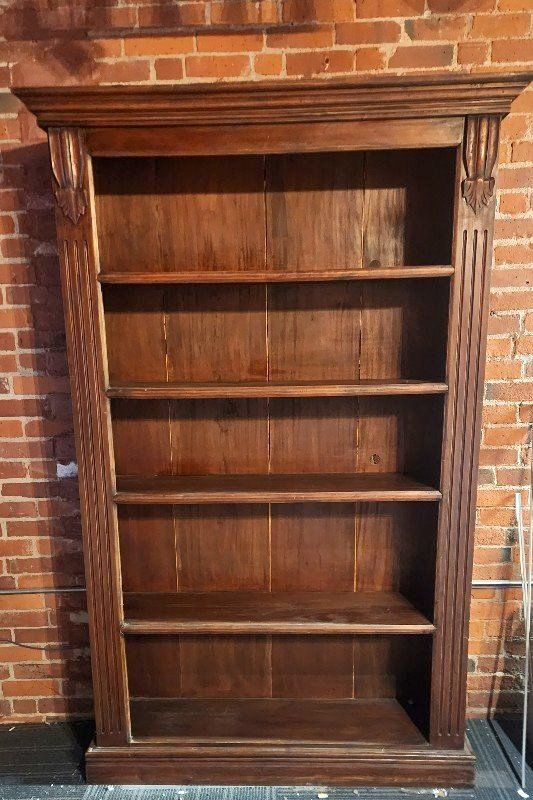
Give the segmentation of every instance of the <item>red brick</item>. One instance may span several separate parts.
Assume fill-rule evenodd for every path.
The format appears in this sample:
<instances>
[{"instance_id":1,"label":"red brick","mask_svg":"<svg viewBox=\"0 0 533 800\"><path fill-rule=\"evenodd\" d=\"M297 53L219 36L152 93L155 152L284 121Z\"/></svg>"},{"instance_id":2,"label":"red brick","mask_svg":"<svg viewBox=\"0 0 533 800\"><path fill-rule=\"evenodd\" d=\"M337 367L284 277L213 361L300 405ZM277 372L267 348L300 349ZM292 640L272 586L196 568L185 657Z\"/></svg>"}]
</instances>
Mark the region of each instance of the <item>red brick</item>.
<instances>
[{"instance_id":1,"label":"red brick","mask_svg":"<svg viewBox=\"0 0 533 800\"><path fill-rule=\"evenodd\" d=\"M214 24L224 23L229 24L235 24L274 23L278 21L279 3L275 0L262 0L259 3L252 0L221 0L221 2L213 2L211 5L211 22Z\"/></svg>"},{"instance_id":2,"label":"red brick","mask_svg":"<svg viewBox=\"0 0 533 800\"><path fill-rule=\"evenodd\" d=\"M424 0L358 0L356 7L356 18L411 17L424 13Z\"/></svg>"},{"instance_id":3,"label":"red brick","mask_svg":"<svg viewBox=\"0 0 533 800\"><path fill-rule=\"evenodd\" d=\"M503 214L509 214L513 215L526 213L528 209L528 198L525 194L513 193L499 195L499 212Z\"/></svg>"},{"instance_id":4,"label":"red brick","mask_svg":"<svg viewBox=\"0 0 533 800\"><path fill-rule=\"evenodd\" d=\"M486 352L488 359L499 358L505 358L511 356L513 344L511 338L490 338L487 343Z\"/></svg>"},{"instance_id":5,"label":"red brick","mask_svg":"<svg viewBox=\"0 0 533 800\"><path fill-rule=\"evenodd\" d=\"M460 42L457 46L457 64L484 64L489 56L489 45L485 42Z\"/></svg>"},{"instance_id":6,"label":"red brick","mask_svg":"<svg viewBox=\"0 0 533 800\"><path fill-rule=\"evenodd\" d=\"M512 147L512 158L513 162L529 162L533 161L533 141L523 141L514 143Z\"/></svg>"},{"instance_id":7,"label":"red brick","mask_svg":"<svg viewBox=\"0 0 533 800\"><path fill-rule=\"evenodd\" d=\"M470 35L474 38L501 39L503 38L527 36L530 30L531 20L529 15L525 13L521 14L493 14L483 14L475 16L473 20Z\"/></svg>"},{"instance_id":8,"label":"red brick","mask_svg":"<svg viewBox=\"0 0 533 800\"><path fill-rule=\"evenodd\" d=\"M496 4L496 0L461 0L460 10L462 14L466 14L474 12L493 11ZM457 0L428 0L428 7L431 12L438 13L457 13L458 7Z\"/></svg>"},{"instance_id":9,"label":"red brick","mask_svg":"<svg viewBox=\"0 0 533 800\"><path fill-rule=\"evenodd\" d=\"M397 22L387 21L357 21L350 23L338 24L336 27L336 42L341 45L352 44L373 44L393 42L398 41L401 35L401 27Z\"/></svg>"},{"instance_id":10,"label":"red brick","mask_svg":"<svg viewBox=\"0 0 533 800\"><path fill-rule=\"evenodd\" d=\"M32 539L15 539L11 538L7 539L0 538L0 557L11 557L16 556L31 555L33 552Z\"/></svg>"},{"instance_id":11,"label":"red brick","mask_svg":"<svg viewBox=\"0 0 533 800\"><path fill-rule=\"evenodd\" d=\"M484 424L511 424L517 422L517 413L515 405L509 405L489 406L485 405L483 409L483 420Z\"/></svg>"},{"instance_id":12,"label":"red brick","mask_svg":"<svg viewBox=\"0 0 533 800\"><path fill-rule=\"evenodd\" d=\"M0 419L0 438L17 438L23 436L23 428L21 420L9 419Z\"/></svg>"},{"instance_id":13,"label":"red brick","mask_svg":"<svg viewBox=\"0 0 533 800\"><path fill-rule=\"evenodd\" d=\"M352 20L355 14L356 4L356 0L284 0L282 8L282 18L284 22L294 22L307 23L311 19L315 22L344 21Z\"/></svg>"},{"instance_id":14,"label":"red brick","mask_svg":"<svg viewBox=\"0 0 533 800\"><path fill-rule=\"evenodd\" d=\"M354 54L350 51L317 51L306 53L288 53L286 56L286 67L287 75L294 75L309 76L326 73L349 72L353 71L354 61Z\"/></svg>"},{"instance_id":15,"label":"red brick","mask_svg":"<svg viewBox=\"0 0 533 800\"><path fill-rule=\"evenodd\" d=\"M368 71L377 70L383 68L385 64L385 54L378 48L361 48L356 52L355 61L356 69L359 71Z\"/></svg>"},{"instance_id":16,"label":"red brick","mask_svg":"<svg viewBox=\"0 0 533 800\"><path fill-rule=\"evenodd\" d=\"M492 310L529 310L533 305L533 288L532 290L516 291L503 292L496 294L492 294L490 304Z\"/></svg>"},{"instance_id":17,"label":"red brick","mask_svg":"<svg viewBox=\"0 0 533 800\"><path fill-rule=\"evenodd\" d=\"M533 39L529 38L527 39L508 39L494 42L492 49L492 58L494 62L529 62L533 61Z\"/></svg>"},{"instance_id":18,"label":"red brick","mask_svg":"<svg viewBox=\"0 0 533 800\"><path fill-rule=\"evenodd\" d=\"M0 351L11 351L16 349L16 344L15 337L13 333L5 332L0 332Z\"/></svg>"},{"instance_id":19,"label":"red brick","mask_svg":"<svg viewBox=\"0 0 533 800\"><path fill-rule=\"evenodd\" d=\"M36 713L37 709L37 702L34 700L23 699L21 700L17 699L13 699L12 703L14 712L25 716L28 715L31 717Z\"/></svg>"},{"instance_id":20,"label":"red brick","mask_svg":"<svg viewBox=\"0 0 533 800\"><path fill-rule=\"evenodd\" d=\"M466 16L454 15L441 17L437 16L409 19L405 21L405 29L408 36L414 41L441 40L456 41L464 38L469 20Z\"/></svg>"},{"instance_id":21,"label":"red brick","mask_svg":"<svg viewBox=\"0 0 533 800\"><path fill-rule=\"evenodd\" d=\"M165 81L170 80L181 80L184 72L183 63L181 59L167 58L160 59L156 59L154 66L157 80L161 80Z\"/></svg>"},{"instance_id":22,"label":"red brick","mask_svg":"<svg viewBox=\"0 0 533 800\"><path fill-rule=\"evenodd\" d=\"M255 55L254 59L254 70L257 75L267 76L280 74L283 68L283 57L281 54L273 53L263 53Z\"/></svg>"},{"instance_id":23,"label":"red brick","mask_svg":"<svg viewBox=\"0 0 533 800\"><path fill-rule=\"evenodd\" d=\"M194 48L194 37L190 36L155 36L153 37L137 37L126 39L124 43L125 54L133 56L169 56L193 52Z\"/></svg>"},{"instance_id":24,"label":"red brick","mask_svg":"<svg viewBox=\"0 0 533 800\"><path fill-rule=\"evenodd\" d=\"M331 47L333 43L333 28L329 25L309 29L287 28L267 31L266 44L268 48L279 49L307 49Z\"/></svg>"},{"instance_id":25,"label":"red brick","mask_svg":"<svg viewBox=\"0 0 533 800\"><path fill-rule=\"evenodd\" d=\"M507 141L511 141L525 137L528 132L528 120L525 115L511 114L503 119L500 128L500 147ZM517 102L516 100L513 104L513 109Z\"/></svg>"},{"instance_id":26,"label":"red brick","mask_svg":"<svg viewBox=\"0 0 533 800\"><path fill-rule=\"evenodd\" d=\"M55 680L9 680L3 682L2 687L3 693L5 697L38 697L58 695L59 691L59 683Z\"/></svg>"},{"instance_id":27,"label":"red brick","mask_svg":"<svg viewBox=\"0 0 533 800\"><path fill-rule=\"evenodd\" d=\"M10 259L18 259L23 258L29 254L31 242L27 239L15 238L5 238L0 241L0 252L3 258Z\"/></svg>"},{"instance_id":28,"label":"red brick","mask_svg":"<svg viewBox=\"0 0 533 800\"><path fill-rule=\"evenodd\" d=\"M518 333L520 330L521 322L519 314L492 314L489 316L488 327L488 336L510 333Z\"/></svg>"},{"instance_id":29,"label":"red brick","mask_svg":"<svg viewBox=\"0 0 533 800\"><path fill-rule=\"evenodd\" d=\"M524 167L506 168L504 167L500 169L499 176L499 185L501 189L509 189L528 188L531 181L531 169L528 167Z\"/></svg>"},{"instance_id":30,"label":"red brick","mask_svg":"<svg viewBox=\"0 0 533 800\"><path fill-rule=\"evenodd\" d=\"M522 336L517 339L516 345L516 351L517 355L533 355L533 336Z\"/></svg>"},{"instance_id":31,"label":"red brick","mask_svg":"<svg viewBox=\"0 0 533 800\"><path fill-rule=\"evenodd\" d=\"M515 360L508 360L504 361L494 361L486 364L485 375L485 380L510 380L519 378L521 375L521 363Z\"/></svg>"},{"instance_id":32,"label":"red brick","mask_svg":"<svg viewBox=\"0 0 533 800\"><path fill-rule=\"evenodd\" d=\"M244 53L261 50L263 46L263 35L260 33L228 33L221 34L198 33L196 38L198 52L209 53L230 53L234 52L239 53Z\"/></svg>"},{"instance_id":33,"label":"red brick","mask_svg":"<svg viewBox=\"0 0 533 800\"><path fill-rule=\"evenodd\" d=\"M248 56L244 55L203 55L201 56L189 56L185 58L185 69L188 77L205 78L216 78L245 77L249 76L250 70L250 60Z\"/></svg>"},{"instance_id":34,"label":"red brick","mask_svg":"<svg viewBox=\"0 0 533 800\"><path fill-rule=\"evenodd\" d=\"M150 78L150 62L146 59L139 59L125 61L100 63L97 67L97 79L99 83L134 83L148 81Z\"/></svg>"},{"instance_id":35,"label":"red brick","mask_svg":"<svg viewBox=\"0 0 533 800\"><path fill-rule=\"evenodd\" d=\"M533 285L533 275L530 267L526 267L519 269L512 269L508 268L504 269L499 268L492 271L491 284L492 288L525 288Z\"/></svg>"},{"instance_id":36,"label":"red brick","mask_svg":"<svg viewBox=\"0 0 533 800\"><path fill-rule=\"evenodd\" d=\"M32 321L31 313L28 309L18 308L0 308L0 329L7 329L31 327Z\"/></svg>"},{"instance_id":37,"label":"red brick","mask_svg":"<svg viewBox=\"0 0 533 800\"><path fill-rule=\"evenodd\" d=\"M0 516L7 517L35 517L37 510L35 503L24 501L26 502L4 502L0 501Z\"/></svg>"},{"instance_id":38,"label":"red brick","mask_svg":"<svg viewBox=\"0 0 533 800\"><path fill-rule=\"evenodd\" d=\"M533 381L521 381L508 384L493 384L491 387L491 393L492 399L499 401L529 401L533 395Z\"/></svg>"},{"instance_id":39,"label":"red brick","mask_svg":"<svg viewBox=\"0 0 533 800\"><path fill-rule=\"evenodd\" d=\"M389 61L389 66L396 68L408 68L443 67L451 64L453 57L453 45L446 45L416 46L412 45L410 46L399 46Z\"/></svg>"},{"instance_id":40,"label":"red brick","mask_svg":"<svg viewBox=\"0 0 533 800\"><path fill-rule=\"evenodd\" d=\"M508 245L496 247L494 253L495 262L502 264L508 263L513 264L530 264L533 260L533 244L526 243L522 245Z\"/></svg>"}]
</instances>

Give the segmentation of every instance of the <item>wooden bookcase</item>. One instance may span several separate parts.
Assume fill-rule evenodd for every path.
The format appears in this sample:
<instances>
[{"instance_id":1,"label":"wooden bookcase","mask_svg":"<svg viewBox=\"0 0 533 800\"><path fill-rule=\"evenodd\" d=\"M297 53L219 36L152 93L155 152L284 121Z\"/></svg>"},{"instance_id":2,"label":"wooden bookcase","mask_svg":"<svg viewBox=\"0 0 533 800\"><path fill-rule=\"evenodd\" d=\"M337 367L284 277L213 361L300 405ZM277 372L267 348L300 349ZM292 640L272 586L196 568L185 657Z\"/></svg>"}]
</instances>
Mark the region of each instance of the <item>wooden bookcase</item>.
<instances>
[{"instance_id":1,"label":"wooden bookcase","mask_svg":"<svg viewBox=\"0 0 533 800\"><path fill-rule=\"evenodd\" d=\"M474 762L464 742L466 646L479 421L499 123L529 76L500 74L362 81L173 87L24 89L17 92L49 133L79 460L97 733L87 761L88 780L110 782L319 783L461 785L473 782Z\"/></svg>"}]
</instances>

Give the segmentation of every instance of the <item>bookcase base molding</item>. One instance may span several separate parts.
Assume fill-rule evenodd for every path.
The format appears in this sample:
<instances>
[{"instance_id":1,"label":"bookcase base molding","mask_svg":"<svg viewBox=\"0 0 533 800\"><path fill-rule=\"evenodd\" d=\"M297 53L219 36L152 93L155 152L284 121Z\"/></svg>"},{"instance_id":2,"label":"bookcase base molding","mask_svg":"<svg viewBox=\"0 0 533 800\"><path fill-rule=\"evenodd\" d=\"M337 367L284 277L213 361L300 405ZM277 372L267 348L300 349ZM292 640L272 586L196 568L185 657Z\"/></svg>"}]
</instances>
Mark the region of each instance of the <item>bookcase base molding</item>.
<instances>
[{"instance_id":1,"label":"bookcase base molding","mask_svg":"<svg viewBox=\"0 0 533 800\"><path fill-rule=\"evenodd\" d=\"M321 746L309 747L294 745L259 747L218 747L192 745L188 746L152 747L133 744L122 748L106 748L90 747L86 757L86 770L88 783L157 784L314 785L379 786L442 786L465 787L472 786L475 778L475 759L468 747L461 750L435 750L429 747L397 748L347 746L343 748Z\"/></svg>"},{"instance_id":2,"label":"bookcase base molding","mask_svg":"<svg viewBox=\"0 0 533 800\"><path fill-rule=\"evenodd\" d=\"M89 782L119 783L288 784L467 786L474 782L474 760L464 743L469 603L499 125L530 75L430 75L422 77L214 85L20 89L18 93L49 135L79 470L97 740L86 755Z\"/></svg>"}]
</instances>

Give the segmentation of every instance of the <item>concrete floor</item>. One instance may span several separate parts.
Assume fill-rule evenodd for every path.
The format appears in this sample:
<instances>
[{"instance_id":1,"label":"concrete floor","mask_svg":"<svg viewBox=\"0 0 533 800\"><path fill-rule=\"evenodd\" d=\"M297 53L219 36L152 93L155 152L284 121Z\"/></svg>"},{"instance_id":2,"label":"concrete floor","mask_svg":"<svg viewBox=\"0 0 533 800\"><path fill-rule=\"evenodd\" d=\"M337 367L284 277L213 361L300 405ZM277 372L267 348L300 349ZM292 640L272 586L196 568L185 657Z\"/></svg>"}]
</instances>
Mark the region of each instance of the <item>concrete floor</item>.
<instances>
[{"instance_id":1,"label":"concrete floor","mask_svg":"<svg viewBox=\"0 0 533 800\"><path fill-rule=\"evenodd\" d=\"M120 786L92 786L84 784L83 771L83 755L92 735L91 723L81 722L71 724L0 726L0 800L302 800L315 800L327 793L329 800L419 800L424 795L437 798L446 797L455 800L519 800L517 772L521 759L513 741L518 741L519 725L512 722L491 722L476 720L469 723L469 739L478 759L477 782L473 790L435 789L414 790L410 789L379 789L373 788L353 789L326 787L278 787ZM533 799L533 771L528 769L528 784Z\"/></svg>"}]
</instances>

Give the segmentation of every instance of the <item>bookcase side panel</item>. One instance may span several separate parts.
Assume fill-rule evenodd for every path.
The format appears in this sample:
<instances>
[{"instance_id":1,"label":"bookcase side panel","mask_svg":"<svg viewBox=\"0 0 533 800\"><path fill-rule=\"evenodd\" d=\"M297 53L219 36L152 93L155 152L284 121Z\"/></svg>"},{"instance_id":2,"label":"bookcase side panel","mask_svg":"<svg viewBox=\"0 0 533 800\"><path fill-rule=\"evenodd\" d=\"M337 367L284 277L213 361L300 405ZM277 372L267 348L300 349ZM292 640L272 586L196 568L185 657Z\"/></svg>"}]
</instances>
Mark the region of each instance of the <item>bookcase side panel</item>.
<instances>
[{"instance_id":1,"label":"bookcase side panel","mask_svg":"<svg viewBox=\"0 0 533 800\"><path fill-rule=\"evenodd\" d=\"M446 405L441 485L443 497L439 523L435 609L436 634L434 640L432 686L431 745L442 748L462 748L464 744L468 630L481 414L483 389L490 272L495 203L494 188L500 116L466 116L463 146L458 151L454 232L454 252L455 272L452 287L448 349L448 373L449 391Z\"/></svg>"},{"instance_id":2,"label":"bookcase side panel","mask_svg":"<svg viewBox=\"0 0 533 800\"><path fill-rule=\"evenodd\" d=\"M116 746L127 744L129 726L123 645L119 628L121 613L119 567L112 496L107 401L103 392L104 368L96 276L96 256L93 238L90 161L86 151L83 130L75 128L50 128L49 139L55 196L57 203L57 230L74 419L77 452L85 563L97 740L98 746Z\"/></svg>"}]
</instances>

